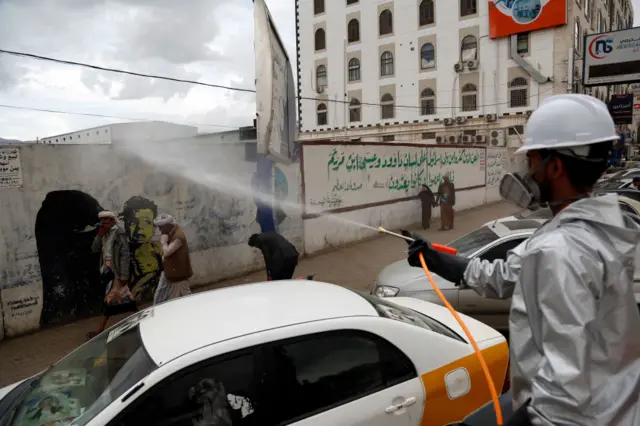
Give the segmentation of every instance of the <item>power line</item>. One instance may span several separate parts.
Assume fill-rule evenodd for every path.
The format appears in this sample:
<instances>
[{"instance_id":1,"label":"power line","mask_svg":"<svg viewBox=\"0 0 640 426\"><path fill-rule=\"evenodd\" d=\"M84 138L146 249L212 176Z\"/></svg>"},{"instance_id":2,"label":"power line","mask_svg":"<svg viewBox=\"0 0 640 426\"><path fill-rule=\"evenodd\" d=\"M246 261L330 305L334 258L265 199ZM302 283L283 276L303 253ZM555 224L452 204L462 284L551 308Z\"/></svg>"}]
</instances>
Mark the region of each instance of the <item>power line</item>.
<instances>
[{"instance_id":1,"label":"power line","mask_svg":"<svg viewBox=\"0 0 640 426\"><path fill-rule=\"evenodd\" d=\"M80 62L64 60L51 57L22 52L0 49L0 54L4 54L63 64L73 66L77 66L97 70L146 78L151 78L169 81L196 85L233 91L252 93L256 93L255 89L240 88L229 86L165 76L128 71L114 68L103 67L91 64ZM351 101L334 99L326 99L315 97L296 96L300 100L307 100L347 104ZM420 110L422 106L410 105L395 105L395 109ZM507 105L509 101L490 104L477 105L478 110L479 108ZM434 106L434 109L457 110L461 110L462 106ZM359 105L377 107L385 106L380 103L362 102ZM543 94L556 87L557 83L551 87L540 92L539 94ZM533 95L528 96L528 100L538 95Z\"/></svg>"},{"instance_id":2,"label":"power line","mask_svg":"<svg viewBox=\"0 0 640 426\"><path fill-rule=\"evenodd\" d=\"M121 116L109 115L94 113L89 113L68 111L60 110L18 106L14 105L0 104L0 108L42 112L51 113L71 115L95 117L115 119L145 122L143 121L152 121L153 120L142 118L136 118ZM238 127L220 125L197 123L192 123L186 122L182 124L203 127L213 127L220 128L237 129Z\"/></svg>"}]
</instances>

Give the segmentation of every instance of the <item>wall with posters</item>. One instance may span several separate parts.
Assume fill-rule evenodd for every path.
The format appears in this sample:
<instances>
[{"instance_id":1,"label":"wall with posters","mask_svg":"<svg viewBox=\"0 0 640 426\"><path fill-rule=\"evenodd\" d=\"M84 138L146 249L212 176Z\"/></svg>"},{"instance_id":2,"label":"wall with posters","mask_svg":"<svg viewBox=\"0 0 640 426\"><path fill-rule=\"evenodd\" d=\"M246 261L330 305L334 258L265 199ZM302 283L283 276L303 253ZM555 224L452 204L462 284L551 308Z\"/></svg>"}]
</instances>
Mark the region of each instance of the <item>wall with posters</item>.
<instances>
[{"instance_id":1,"label":"wall with posters","mask_svg":"<svg viewBox=\"0 0 640 426\"><path fill-rule=\"evenodd\" d=\"M435 192L445 175L449 176L457 190L457 210L478 206L485 203L486 147L441 146L437 147L416 144L352 143L347 144L322 142L303 144L302 155L303 196L305 203L304 237L305 252L310 253L344 244L374 235L375 230L353 225L359 223L376 228L382 226L391 229L417 223L420 215L420 205L416 198L422 186L426 184Z\"/></svg>"}]
</instances>

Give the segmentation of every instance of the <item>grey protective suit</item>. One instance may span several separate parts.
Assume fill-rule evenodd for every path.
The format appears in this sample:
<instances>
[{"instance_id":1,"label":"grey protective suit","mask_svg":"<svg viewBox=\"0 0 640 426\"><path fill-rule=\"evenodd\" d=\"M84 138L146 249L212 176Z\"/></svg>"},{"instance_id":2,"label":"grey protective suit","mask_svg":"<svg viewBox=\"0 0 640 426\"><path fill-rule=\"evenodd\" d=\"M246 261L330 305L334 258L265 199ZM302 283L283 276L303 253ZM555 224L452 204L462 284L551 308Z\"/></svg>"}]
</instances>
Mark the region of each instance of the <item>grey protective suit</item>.
<instances>
[{"instance_id":1,"label":"grey protective suit","mask_svg":"<svg viewBox=\"0 0 640 426\"><path fill-rule=\"evenodd\" d=\"M498 260L491 263L477 259L472 260L465 271L463 284L485 297L503 299L512 298L509 326L511 383L515 409L532 398L529 412L535 425L640 426L640 316L633 292L633 281L637 245L640 241L640 225L639 220L621 212L615 194L575 201L541 227L527 240L510 252L506 261Z\"/></svg>"}]
</instances>

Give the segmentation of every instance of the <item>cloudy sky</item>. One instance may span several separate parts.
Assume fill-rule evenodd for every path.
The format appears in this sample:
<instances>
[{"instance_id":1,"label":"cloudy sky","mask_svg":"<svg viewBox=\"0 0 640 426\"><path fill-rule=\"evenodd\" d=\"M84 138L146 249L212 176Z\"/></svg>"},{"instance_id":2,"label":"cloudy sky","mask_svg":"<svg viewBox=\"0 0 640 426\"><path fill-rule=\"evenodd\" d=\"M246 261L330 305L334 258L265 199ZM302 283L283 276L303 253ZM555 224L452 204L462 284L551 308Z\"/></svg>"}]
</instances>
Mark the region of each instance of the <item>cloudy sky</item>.
<instances>
[{"instance_id":1,"label":"cloudy sky","mask_svg":"<svg viewBox=\"0 0 640 426\"><path fill-rule=\"evenodd\" d=\"M250 89L254 89L253 16L253 0L190 0L178 3L174 0L0 0L0 49L25 52L108 67ZM114 116L212 125L201 127L201 131L217 131L239 126L250 125L255 114L254 94L237 92L111 73L0 54L0 104L24 107L100 114ZM37 112L0 107L0 138L29 140L123 120ZM293 0L266 0L289 54L295 59L295 14Z\"/></svg>"},{"instance_id":2,"label":"cloudy sky","mask_svg":"<svg viewBox=\"0 0 640 426\"><path fill-rule=\"evenodd\" d=\"M244 88L254 89L253 14L252 0L190 0L179 3L174 0L0 0L0 49L25 52L102 66ZM201 131L217 131L240 126L251 125L255 110L253 93L244 93L123 75L0 54L0 105L98 114L128 118L165 120L188 124L199 124ZM19 110L0 106L0 137L29 140L124 120ZM266 0L291 58L295 58L295 16L293 0ZM633 0L636 16L640 16L640 0Z\"/></svg>"}]
</instances>

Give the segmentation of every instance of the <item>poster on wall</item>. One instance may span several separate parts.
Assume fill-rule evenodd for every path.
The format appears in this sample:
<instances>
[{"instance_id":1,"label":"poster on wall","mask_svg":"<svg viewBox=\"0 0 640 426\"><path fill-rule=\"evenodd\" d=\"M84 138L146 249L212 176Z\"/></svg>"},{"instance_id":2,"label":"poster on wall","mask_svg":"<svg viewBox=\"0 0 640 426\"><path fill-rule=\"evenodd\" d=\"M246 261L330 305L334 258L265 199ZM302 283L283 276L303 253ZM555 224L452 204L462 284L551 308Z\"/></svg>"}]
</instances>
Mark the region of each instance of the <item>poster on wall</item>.
<instances>
[{"instance_id":1,"label":"poster on wall","mask_svg":"<svg viewBox=\"0 0 640 426\"><path fill-rule=\"evenodd\" d=\"M18 148L5 148L0 150L0 189L9 188L19 188L23 185L21 165L20 153Z\"/></svg>"},{"instance_id":2,"label":"poster on wall","mask_svg":"<svg viewBox=\"0 0 640 426\"><path fill-rule=\"evenodd\" d=\"M450 180L454 183L456 190L472 187L481 186L485 184L485 148L456 148L452 147L442 148L433 147L428 149L427 172L427 184L433 190L437 190L438 186L443 182L444 176L449 176Z\"/></svg>"},{"instance_id":3,"label":"poster on wall","mask_svg":"<svg viewBox=\"0 0 640 426\"><path fill-rule=\"evenodd\" d=\"M489 6L489 37L493 39L567 24L567 0L488 0Z\"/></svg>"},{"instance_id":4,"label":"poster on wall","mask_svg":"<svg viewBox=\"0 0 640 426\"><path fill-rule=\"evenodd\" d=\"M499 186L504 174L508 172L509 163L506 149L492 148L487 148L486 171L486 184L487 188L494 188Z\"/></svg>"},{"instance_id":5,"label":"poster on wall","mask_svg":"<svg viewBox=\"0 0 640 426\"><path fill-rule=\"evenodd\" d=\"M427 149L419 147L398 145L304 145L304 176L306 212L310 213L369 204L415 196L427 179L426 173Z\"/></svg>"}]
</instances>

